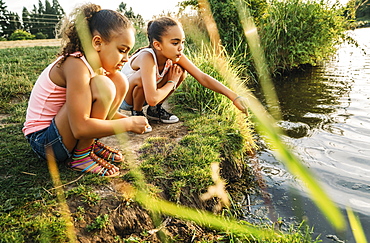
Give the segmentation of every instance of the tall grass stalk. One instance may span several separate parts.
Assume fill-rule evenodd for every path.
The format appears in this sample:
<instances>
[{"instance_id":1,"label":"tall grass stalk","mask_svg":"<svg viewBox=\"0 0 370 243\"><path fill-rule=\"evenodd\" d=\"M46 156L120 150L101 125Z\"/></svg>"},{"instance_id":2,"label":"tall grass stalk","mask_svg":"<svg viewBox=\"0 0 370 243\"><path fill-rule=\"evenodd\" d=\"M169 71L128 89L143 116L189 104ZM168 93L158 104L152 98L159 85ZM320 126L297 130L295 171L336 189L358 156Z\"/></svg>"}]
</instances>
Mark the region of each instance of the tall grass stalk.
<instances>
[{"instance_id":1,"label":"tall grass stalk","mask_svg":"<svg viewBox=\"0 0 370 243\"><path fill-rule=\"evenodd\" d=\"M347 213L352 231L353 234L356 241L356 243L367 243L366 237L363 230L361 223L358 218L353 212L351 208L347 207Z\"/></svg>"},{"instance_id":2,"label":"tall grass stalk","mask_svg":"<svg viewBox=\"0 0 370 243\"><path fill-rule=\"evenodd\" d=\"M49 171L56 191L57 197L59 204L60 211L66 225L66 234L68 238L71 243L77 242L77 239L74 226L69 208L67 204L66 199L63 188L61 187L62 183L61 184L60 176L57 164L53 156L53 151L51 147L47 147L47 162Z\"/></svg>"},{"instance_id":3,"label":"tall grass stalk","mask_svg":"<svg viewBox=\"0 0 370 243\"><path fill-rule=\"evenodd\" d=\"M248 98L248 102L245 104L253 113L259 131L268 137L271 145L277 154L278 158L286 164L290 172L302 180L308 188L314 201L321 210L327 217L332 225L338 230L343 230L345 227L345 223L344 219L336 205L332 202L315 179L313 175L296 157L287 147L282 141L281 136L282 132L277 127L275 121L251 92L245 89L241 90L239 86L238 93L243 95ZM237 1L239 5L238 9L240 13L241 21L251 47L255 48L259 48L260 44L256 32L257 31L253 24L251 24L247 10L241 2ZM263 77L265 84L269 82L267 73L263 63L264 57L254 57L255 65L262 65L262 67L256 67L256 69L260 71L259 77ZM232 79L226 77L227 81L230 85L232 87L239 83L239 78L235 77ZM219 64L221 74L225 73L224 67L226 66L224 61L221 58ZM266 87L269 92L264 95L270 95L274 90L269 83ZM262 50L254 50L252 55L263 55ZM210 10L204 12L209 16L204 18L205 20L210 19ZM275 99L276 96L273 92L271 102L276 104ZM212 40L218 43L217 37L210 40ZM207 6L206 0L201 2L205 2L202 6ZM210 34L210 36L219 36L216 34ZM214 31L214 28L208 30ZM249 20L245 20L244 18L248 18Z\"/></svg>"},{"instance_id":4,"label":"tall grass stalk","mask_svg":"<svg viewBox=\"0 0 370 243\"><path fill-rule=\"evenodd\" d=\"M93 47L91 42L92 38L92 35L88 27L88 24L86 19L85 18L83 11L77 10L76 15L77 13L76 22L76 27L81 44L83 47L84 53L86 57L86 58L93 69L97 74L101 74L99 70L101 67L101 63L98 54Z\"/></svg>"},{"instance_id":5,"label":"tall grass stalk","mask_svg":"<svg viewBox=\"0 0 370 243\"><path fill-rule=\"evenodd\" d=\"M281 120L281 114L275 89L268 70L268 66L266 61L264 52L261 46L260 38L255 24L249 10L240 0L235 0L236 4L240 21L243 27L244 33L246 37L258 76L259 82L260 83L266 99L268 108L271 115L277 120Z\"/></svg>"},{"instance_id":6,"label":"tall grass stalk","mask_svg":"<svg viewBox=\"0 0 370 243\"><path fill-rule=\"evenodd\" d=\"M179 218L186 220L192 221L200 225L216 229L222 231L231 232L235 234L250 234L259 239L268 239L272 240L276 237L278 237L279 233L272 231L274 230L263 229L255 227L248 223L242 224L238 221L221 217L206 211L202 211L190 208L172 203L167 201L152 197L145 193L138 191L135 198L139 202L146 208L155 212Z\"/></svg>"}]
</instances>

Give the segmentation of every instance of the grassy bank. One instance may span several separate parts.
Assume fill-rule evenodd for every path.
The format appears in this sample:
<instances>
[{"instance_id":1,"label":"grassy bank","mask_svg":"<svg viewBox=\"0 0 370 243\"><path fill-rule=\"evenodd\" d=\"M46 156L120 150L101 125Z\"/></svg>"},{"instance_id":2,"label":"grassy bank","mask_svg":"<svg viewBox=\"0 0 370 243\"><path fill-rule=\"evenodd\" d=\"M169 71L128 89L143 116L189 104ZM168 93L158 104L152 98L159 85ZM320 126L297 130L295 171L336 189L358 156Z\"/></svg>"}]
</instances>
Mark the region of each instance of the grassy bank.
<instances>
[{"instance_id":1,"label":"grassy bank","mask_svg":"<svg viewBox=\"0 0 370 243\"><path fill-rule=\"evenodd\" d=\"M157 225L153 220L153 215L135 201L135 197L129 193L135 184L135 176L129 173L118 179L110 180L92 175L81 176L62 165L58 165L63 190L70 214L66 214L61 208L60 197L52 182L46 162L39 160L33 153L23 137L21 130L24 119L28 96L38 75L54 58L57 51L57 47L10 48L1 50L0 112L2 116L0 132L1 181L0 212L0 242L65 242L71 239L67 230L73 226L79 240L115 242L159 242L160 235L151 232ZM247 165L247 154L253 150L252 131L245 117L239 117L238 112L220 97L216 97L221 106L215 106L206 102L197 106L188 102L176 108L189 131L187 136L180 140L163 137L150 139L142 149L142 161L140 166L145 175L146 187L151 195L184 205L212 210L219 209L225 215L229 215L225 220L236 220L229 216L234 215L232 208L217 208L221 201L214 196L204 202L199 196L216 182L212 179L210 164L216 162L221 164L221 177L228 182L225 186L229 189L238 182L245 187L254 187L256 183L251 170ZM170 240L187 240L193 236L199 242L206 242L238 240L260 242L249 234L236 234L224 233L218 228L204 226L200 227L188 221L178 221L175 217L171 219L172 227L165 227L161 232ZM269 237L271 242L311 241L307 229L303 235L299 229L291 228L288 235L276 230L276 239ZM178 94L177 99L185 101L199 98L185 96L189 94L185 86ZM215 95L212 93L204 94L198 87L191 95ZM197 65L209 66L205 60L211 60L207 57ZM166 217L159 217L159 225L165 221ZM193 81L188 80L190 88L195 88ZM123 170L127 169L127 165L121 165ZM248 225L240 221L241 226ZM267 229L274 227L266 225Z\"/></svg>"}]
</instances>

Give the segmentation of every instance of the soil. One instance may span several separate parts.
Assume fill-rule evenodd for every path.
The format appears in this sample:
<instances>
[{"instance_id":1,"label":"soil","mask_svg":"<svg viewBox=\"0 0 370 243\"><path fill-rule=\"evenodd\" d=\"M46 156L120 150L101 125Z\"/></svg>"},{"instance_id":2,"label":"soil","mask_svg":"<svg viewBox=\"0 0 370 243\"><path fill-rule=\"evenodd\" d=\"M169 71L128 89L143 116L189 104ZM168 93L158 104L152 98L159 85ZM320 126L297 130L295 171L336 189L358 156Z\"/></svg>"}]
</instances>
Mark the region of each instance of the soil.
<instances>
[{"instance_id":1,"label":"soil","mask_svg":"<svg viewBox=\"0 0 370 243\"><path fill-rule=\"evenodd\" d=\"M100 195L101 199L98 204L90 204L78 197L68 197L67 202L74 221L74 226L78 242L122 242L117 239L132 239L124 242L162 242L156 232L158 231L152 220L150 213L143 208L131 199L130 192L132 192L132 185L119 178L110 180L108 185L101 186L93 191ZM181 121L174 124L165 124L151 121L150 123L153 129L151 133L141 134L127 133L127 141L123 146L115 135L101 139L102 142L112 147L125 151L129 150L133 156L134 160L139 163L138 156L138 151L148 137L166 137L178 141L187 133L187 129ZM168 217L162 219L161 230L171 239L176 239L175 242L216 241L217 235L214 231L202 228L190 222L186 222L175 218ZM10 41L0 42L0 48L43 46L56 46L60 45L60 40L34 40L30 41ZM97 217L101 217L105 215L109 215L109 222L100 229L96 227L90 231L88 226L96 222ZM166 102L164 105L165 109L171 110ZM85 208L82 214L81 208ZM129 115L126 111L122 113ZM73 188L74 184L68 186Z\"/></svg>"}]
</instances>

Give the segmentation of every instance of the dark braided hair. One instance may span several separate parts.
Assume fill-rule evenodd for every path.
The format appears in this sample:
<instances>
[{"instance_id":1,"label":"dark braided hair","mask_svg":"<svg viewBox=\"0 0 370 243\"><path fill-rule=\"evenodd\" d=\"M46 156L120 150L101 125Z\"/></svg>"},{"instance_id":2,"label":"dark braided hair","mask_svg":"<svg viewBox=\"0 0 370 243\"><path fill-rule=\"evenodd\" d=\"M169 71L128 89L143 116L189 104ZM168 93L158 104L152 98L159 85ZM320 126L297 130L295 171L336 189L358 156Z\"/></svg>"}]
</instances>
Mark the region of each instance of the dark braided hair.
<instances>
[{"instance_id":1,"label":"dark braided hair","mask_svg":"<svg viewBox=\"0 0 370 243\"><path fill-rule=\"evenodd\" d=\"M64 23L59 32L61 33L62 37L62 49L59 55L63 55L65 57L61 60L60 64L64 62L65 58L70 54L79 51L84 55L84 51L77 33L76 24L77 16L81 13L83 13L88 24L91 34L93 35L97 33L101 36L103 40L109 42L114 34L119 32L124 29L133 28L131 23L128 18L117 12L112 10L101 9L100 5L92 4L86 4L76 9L71 14L69 19L65 19Z\"/></svg>"}]
</instances>

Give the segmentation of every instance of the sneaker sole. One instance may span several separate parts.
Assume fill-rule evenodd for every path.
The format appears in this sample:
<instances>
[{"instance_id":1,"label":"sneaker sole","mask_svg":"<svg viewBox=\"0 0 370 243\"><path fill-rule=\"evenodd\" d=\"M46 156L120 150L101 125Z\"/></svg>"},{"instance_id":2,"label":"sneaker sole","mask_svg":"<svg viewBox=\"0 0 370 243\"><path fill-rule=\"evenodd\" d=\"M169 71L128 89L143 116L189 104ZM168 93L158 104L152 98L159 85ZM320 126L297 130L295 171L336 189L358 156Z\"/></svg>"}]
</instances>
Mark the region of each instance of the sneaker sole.
<instances>
[{"instance_id":1,"label":"sneaker sole","mask_svg":"<svg viewBox=\"0 0 370 243\"><path fill-rule=\"evenodd\" d=\"M160 118L156 117L152 117L148 115L147 114L147 118L151 120L158 121L159 121L166 124L171 124L179 122L179 119L173 120L161 120Z\"/></svg>"},{"instance_id":2,"label":"sneaker sole","mask_svg":"<svg viewBox=\"0 0 370 243\"><path fill-rule=\"evenodd\" d=\"M153 117L147 114L146 117L151 120L158 121L159 121L161 120L157 117Z\"/></svg>"}]
</instances>

